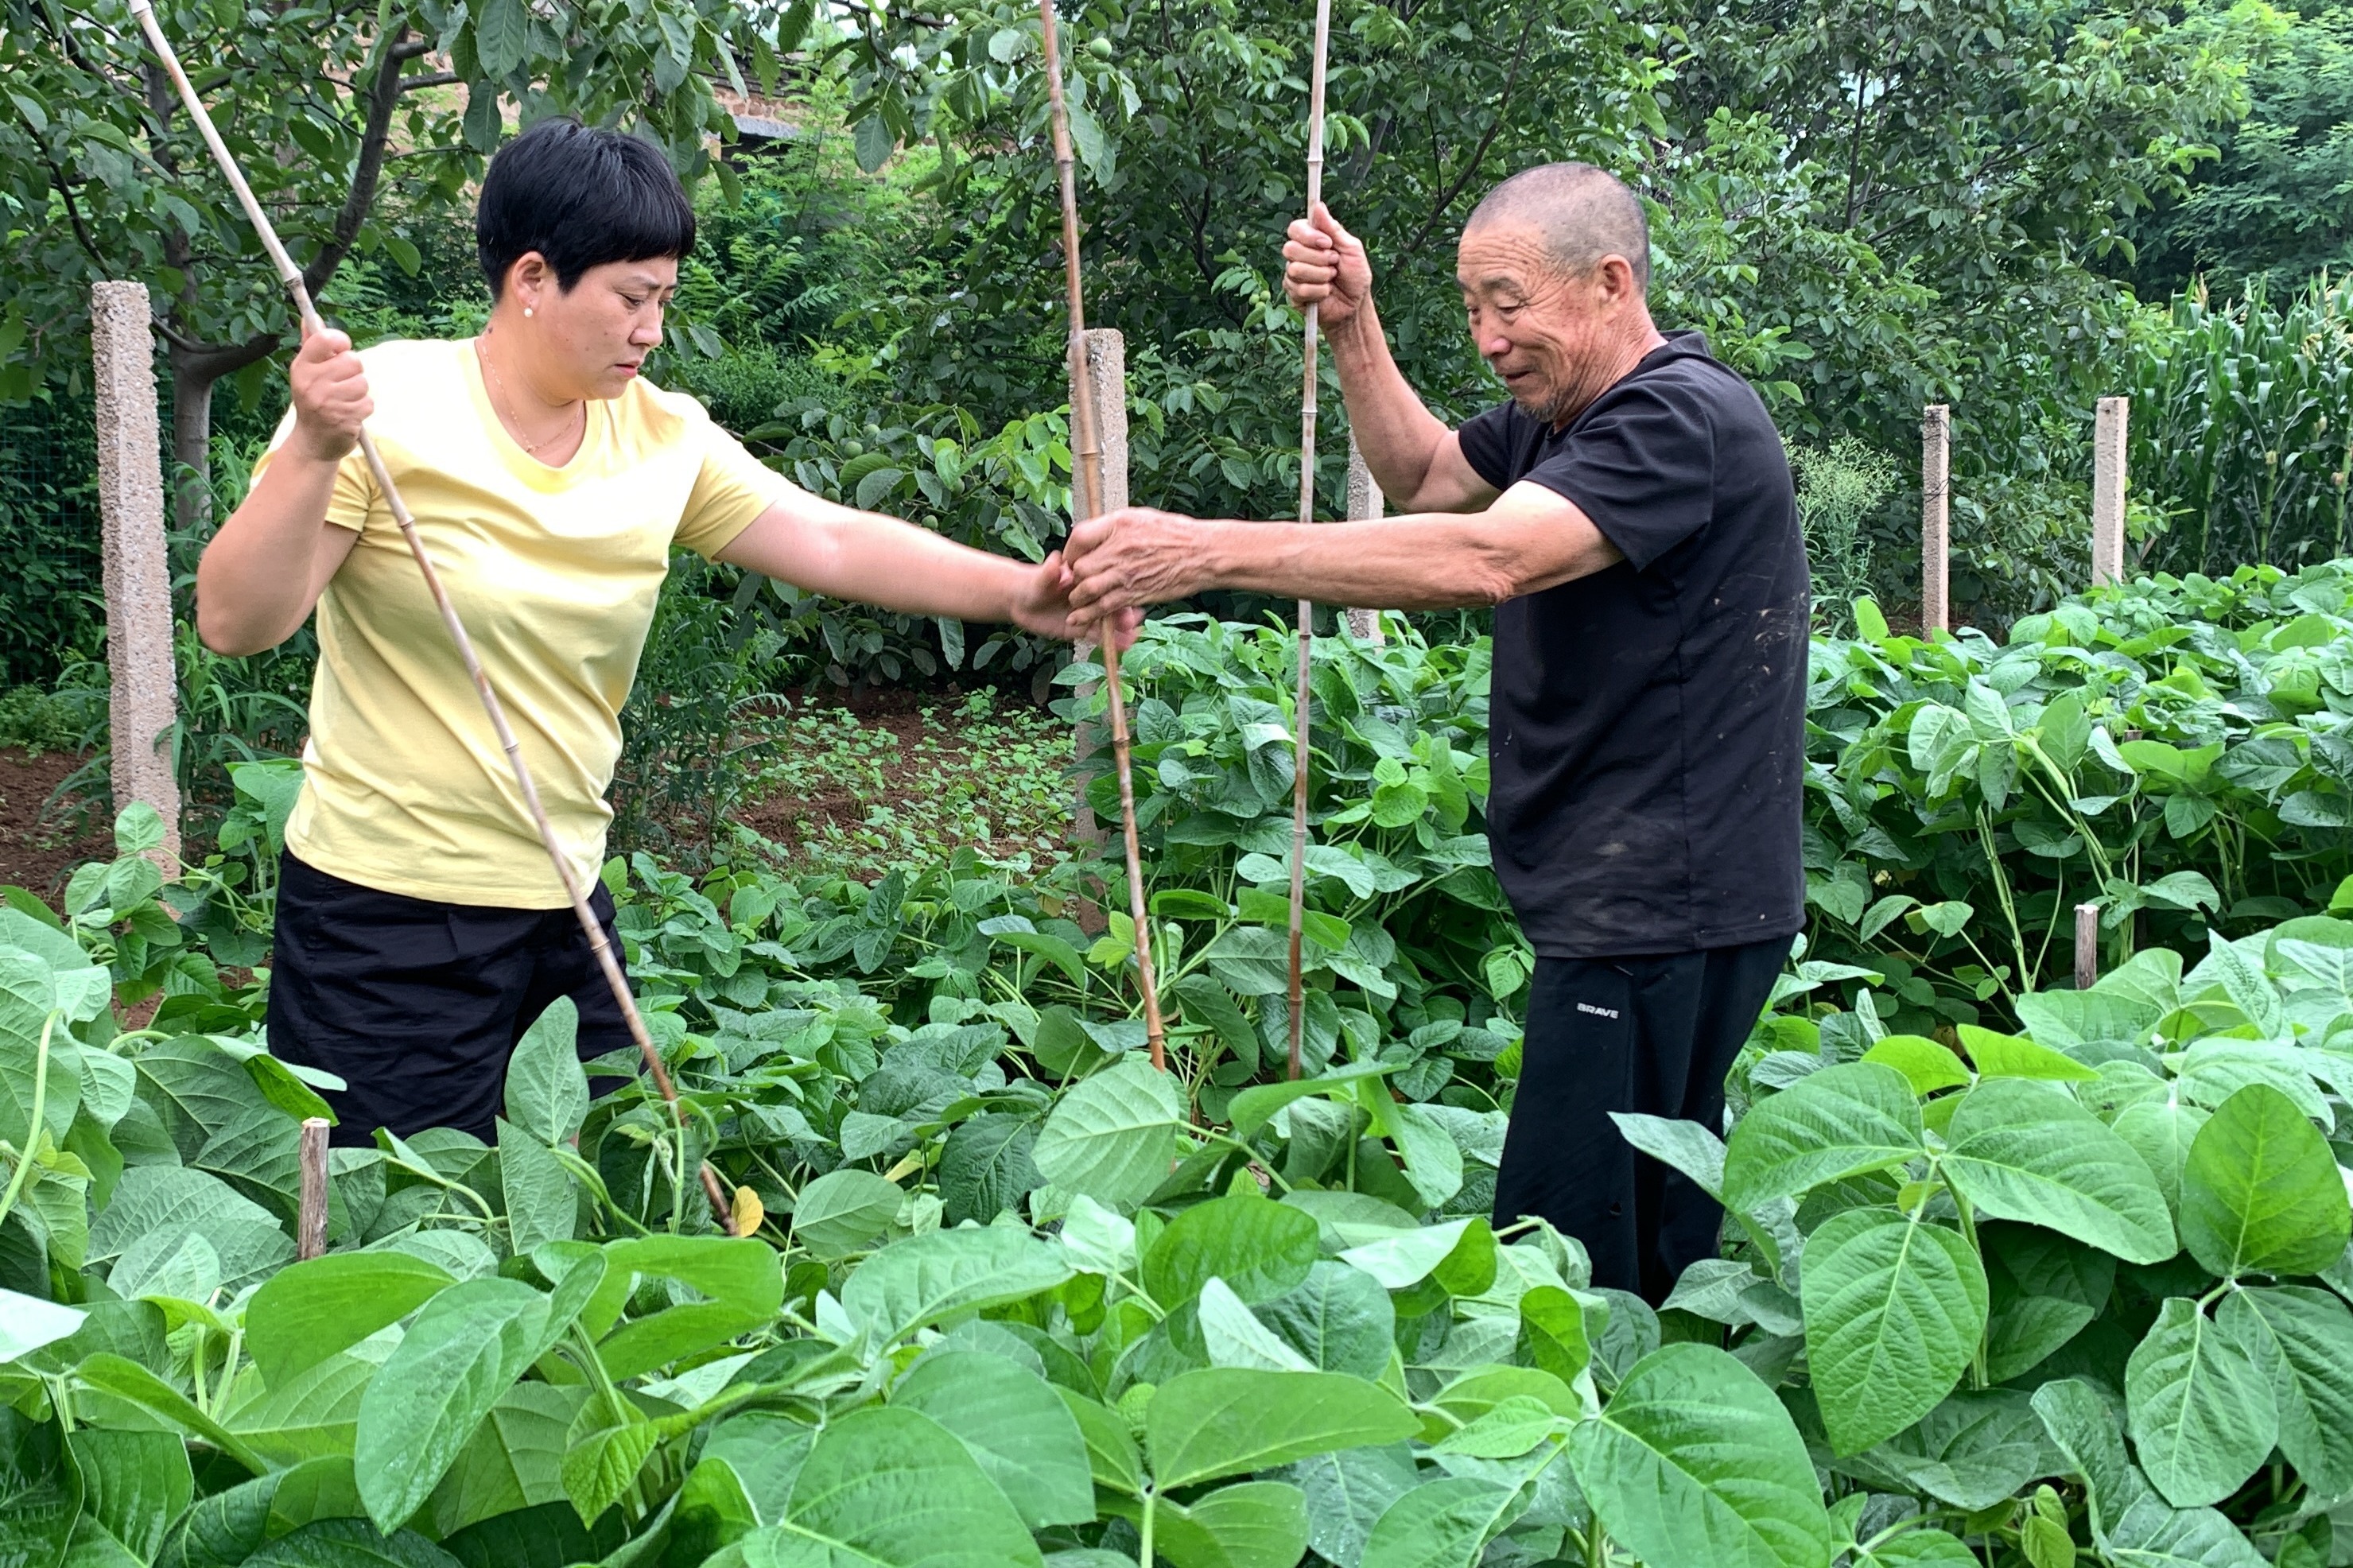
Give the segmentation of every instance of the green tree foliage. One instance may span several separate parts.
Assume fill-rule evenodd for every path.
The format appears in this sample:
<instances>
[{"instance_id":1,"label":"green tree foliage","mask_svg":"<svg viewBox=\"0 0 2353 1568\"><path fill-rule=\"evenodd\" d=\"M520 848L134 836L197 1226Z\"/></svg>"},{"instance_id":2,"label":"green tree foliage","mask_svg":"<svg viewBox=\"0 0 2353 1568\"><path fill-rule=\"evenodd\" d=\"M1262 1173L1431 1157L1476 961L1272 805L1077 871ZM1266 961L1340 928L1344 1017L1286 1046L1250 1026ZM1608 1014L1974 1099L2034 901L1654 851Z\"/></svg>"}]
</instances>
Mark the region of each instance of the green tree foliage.
<instances>
[{"instance_id":1,"label":"green tree foliage","mask_svg":"<svg viewBox=\"0 0 2353 1568\"><path fill-rule=\"evenodd\" d=\"M709 89L713 72L740 80L737 54L775 68L759 25L774 14L702 0L529 6L517 0L473 5L419 3L375 8L165 5L160 14L228 142L301 266L310 289L333 302L337 271L352 258L381 258L414 272L421 257L409 229L459 203L502 133L504 107L628 123L658 138L690 178L707 165L703 139L727 127ZM0 218L8 233L0 271L0 399L21 402L41 383L79 381L90 281L122 277L150 281L171 379L174 454L201 477L209 460L210 390L225 376L258 373L290 339L283 292L124 6L116 0L77 5L27 2L0 20ZM182 524L202 517L207 492L201 482L180 490Z\"/></svg>"}]
</instances>

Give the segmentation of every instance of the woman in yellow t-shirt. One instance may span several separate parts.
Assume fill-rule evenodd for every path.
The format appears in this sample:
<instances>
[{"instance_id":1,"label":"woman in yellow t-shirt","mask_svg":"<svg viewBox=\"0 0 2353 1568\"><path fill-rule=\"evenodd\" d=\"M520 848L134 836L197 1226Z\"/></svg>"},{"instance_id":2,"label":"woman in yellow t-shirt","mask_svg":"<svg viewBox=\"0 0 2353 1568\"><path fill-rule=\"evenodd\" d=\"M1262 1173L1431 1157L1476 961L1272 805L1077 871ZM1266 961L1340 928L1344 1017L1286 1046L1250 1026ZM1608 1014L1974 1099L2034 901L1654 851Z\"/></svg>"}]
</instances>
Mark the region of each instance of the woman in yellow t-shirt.
<instances>
[{"instance_id":1,"label":"woman in yellow t-shirt","mask_svg":"<svg viewBox=\"0 0 2353 1568\"><path fill-rule=\"evenodd\" d=\"M663 155L643 140L548 119L522 133L492 160L477 207L478 250L494 301L488 326L471 342L394 342L358 354L333 331L306 340L290 369L291 408L241 505L207 545L197 577L198 632L216 652L248 655L283 641L316 609L319 646L303 787L288 826L267 1024L273 1052L341 1076L339 1142L446 1124L491 1137L512 1044L556 996L577 1003L584 1058L629 1042L470 681L354 442L365 419L499 694L576 879L596 885L628 698L673 544L811 590L914 614L1017 624L1046 637L1071 635L1060 560L1033 566L963 547L919 528L809 496L756 461L691 398L659 391L639 377L695 232L691 207ZM595 904L610 931L610 897L598 886Z\"/></svg>"}]
</instances>

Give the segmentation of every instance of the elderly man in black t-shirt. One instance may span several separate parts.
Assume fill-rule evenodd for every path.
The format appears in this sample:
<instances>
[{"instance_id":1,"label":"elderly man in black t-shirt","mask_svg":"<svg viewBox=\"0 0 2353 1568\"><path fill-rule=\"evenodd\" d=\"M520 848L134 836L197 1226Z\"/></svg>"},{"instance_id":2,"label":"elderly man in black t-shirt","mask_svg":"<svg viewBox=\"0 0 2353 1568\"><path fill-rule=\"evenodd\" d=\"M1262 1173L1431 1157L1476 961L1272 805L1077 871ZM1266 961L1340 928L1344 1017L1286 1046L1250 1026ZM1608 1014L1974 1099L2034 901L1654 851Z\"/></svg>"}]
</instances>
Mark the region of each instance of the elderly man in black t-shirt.
<instances>
[{"instance_id":1,"label":"elderly man in black t-shirt","mask_svg":"<svg viewBox=\"0 0 2353 1568\"><path fill-rule=\"evenodd\" d=\"M1649 239L1641 204L1620 181L1586 164L1531 168L1499 185L1473 212L1460 242L1458 275L1475 344L1512 398L1453 430L1430 414L1393 362L1375 311L1366 249L1324 210L1293 226L1285 251L1290 299L1319 308L1356 438L1374 478L1404 515L1335 527L1203 521L1134 508L1079 526L1069 544L1076 604L1106 610L1225 588L1391 608L1495 605L1488 826L1494 866L1538 958L1527 1004L1523 1064L1494 1204L1498 1222L1540 1214L1586 1245L1597 1281L1662 1300L1685 1266L1715 1251L1721 1211L1692 1182L1632 1150L1609 1116L1632 1110L1721 1127L1724 1075L1760 1013L1802 921L1800 802L1809 576L1785 452L1758 395L1693 332L1662 335L1647 312Z\"/></svg>"}]
</instances>

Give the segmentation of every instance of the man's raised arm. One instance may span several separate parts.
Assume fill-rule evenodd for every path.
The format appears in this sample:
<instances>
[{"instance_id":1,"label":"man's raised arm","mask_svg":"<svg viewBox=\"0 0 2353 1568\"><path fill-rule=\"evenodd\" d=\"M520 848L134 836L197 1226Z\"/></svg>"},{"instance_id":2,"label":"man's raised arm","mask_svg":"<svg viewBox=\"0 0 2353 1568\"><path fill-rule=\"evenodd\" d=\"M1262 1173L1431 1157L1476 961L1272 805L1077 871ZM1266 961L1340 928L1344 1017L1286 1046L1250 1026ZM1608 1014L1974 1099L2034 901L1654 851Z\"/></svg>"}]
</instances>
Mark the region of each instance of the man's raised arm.
<instances>
[{"instance_id":1,"label":"man's raised arm","mask_svg":"<svg viewBox=\"0 0 2353 1568\"><path fill-rule=\"evenodd\" d=\"M1320 329L1330 345L1353 430L1369 471L1391 503L1409 512L1474 512L1494 501L1498 492L1470 466L1452 430L1431 415L1398 369L1388 347L1372 298L1370 265L1364 246L1319 203L1312 218L1293 222L1284 249L1286 294L1296 308L1318 305Z\"/></svg>"}]
</instances>

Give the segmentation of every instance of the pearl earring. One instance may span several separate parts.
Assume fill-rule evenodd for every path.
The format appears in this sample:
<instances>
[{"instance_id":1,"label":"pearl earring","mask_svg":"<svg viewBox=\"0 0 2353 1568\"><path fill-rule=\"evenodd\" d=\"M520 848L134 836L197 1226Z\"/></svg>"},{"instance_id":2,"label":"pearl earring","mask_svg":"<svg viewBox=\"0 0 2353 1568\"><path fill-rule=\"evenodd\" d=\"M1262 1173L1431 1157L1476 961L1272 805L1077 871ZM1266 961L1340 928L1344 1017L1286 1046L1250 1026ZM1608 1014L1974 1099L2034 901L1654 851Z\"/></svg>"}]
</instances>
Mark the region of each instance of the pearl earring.
<instances>
[{"instance_id":1,"label":"pearl earring","mask_svg":"<svg viewBox=\"0 0 2353 1568\"><path fill-rule=\"evenodd\" d=\"M533 308L526 306L523 311L524 316L527 318L533 316L534 312Z\"/></svg>"}]
</instances>

